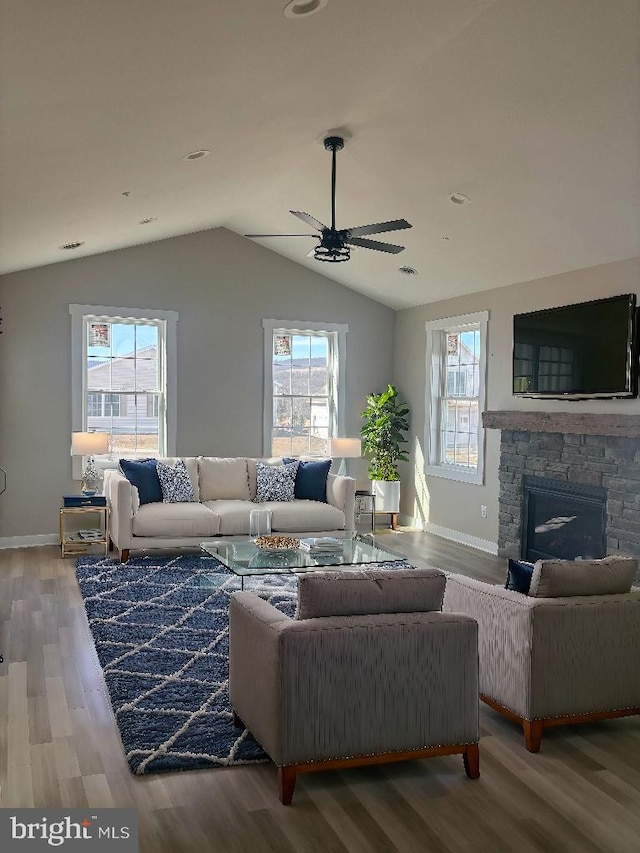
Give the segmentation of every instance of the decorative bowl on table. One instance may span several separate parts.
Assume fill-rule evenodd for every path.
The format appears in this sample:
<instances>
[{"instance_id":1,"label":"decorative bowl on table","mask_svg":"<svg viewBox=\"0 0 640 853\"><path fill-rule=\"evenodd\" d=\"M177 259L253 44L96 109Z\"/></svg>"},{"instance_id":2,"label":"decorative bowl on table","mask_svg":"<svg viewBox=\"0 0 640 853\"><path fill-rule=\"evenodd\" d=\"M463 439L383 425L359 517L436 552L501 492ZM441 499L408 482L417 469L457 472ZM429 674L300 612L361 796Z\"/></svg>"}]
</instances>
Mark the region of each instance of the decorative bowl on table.
<instances>
[{"instance_id":1,"label":"decorative bowl on table","mask_svg":"<svg viewBox=\"0 0 640 853\"><path fill-rule=\"evenodd\" d=\"M280 554L295 551L300 547L300 540L294 537L277 535L264 535L256 537L254 541L255 546L262 552L266 554Z\"/></svg>"}]
</instances>

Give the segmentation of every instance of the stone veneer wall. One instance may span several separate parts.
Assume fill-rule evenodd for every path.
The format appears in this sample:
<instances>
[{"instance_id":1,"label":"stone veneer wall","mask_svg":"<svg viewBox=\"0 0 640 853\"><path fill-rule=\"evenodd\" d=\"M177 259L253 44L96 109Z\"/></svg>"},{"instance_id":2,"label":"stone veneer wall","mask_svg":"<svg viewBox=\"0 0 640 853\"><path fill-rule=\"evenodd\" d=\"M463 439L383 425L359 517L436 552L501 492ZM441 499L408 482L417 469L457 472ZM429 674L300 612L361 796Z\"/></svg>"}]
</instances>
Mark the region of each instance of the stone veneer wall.
<instances>
[{"instance_id":1,"label":"stone veneer wall","mask_svg":"<svg viewBox=\"0 0 640 853\"><path fill-rule=\"evenodd\" d=\"M590 415L561 413L485 412L483 418L484 427L502 429L499 474L499 522L498 547L500 556L519 558L523 507L523 478L525 474L570 482L604 487L607 491L606 518L607 554L619 553L640 557L640 418L632 416Z\"/></svg>"}]
</instances>

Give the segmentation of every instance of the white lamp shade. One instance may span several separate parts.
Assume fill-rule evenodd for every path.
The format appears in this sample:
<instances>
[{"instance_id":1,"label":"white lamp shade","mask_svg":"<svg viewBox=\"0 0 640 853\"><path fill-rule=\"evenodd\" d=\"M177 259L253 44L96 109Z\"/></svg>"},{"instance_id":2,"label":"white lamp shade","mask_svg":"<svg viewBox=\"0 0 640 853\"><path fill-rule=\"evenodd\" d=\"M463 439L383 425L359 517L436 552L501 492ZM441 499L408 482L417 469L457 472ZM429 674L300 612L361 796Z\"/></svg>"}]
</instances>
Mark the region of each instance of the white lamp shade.
<instances>
[{"instance_id":1,"label":"white lamp shade","mask_svg":"<svg viewBox=\"0 0 640 853\"><path fill-rule=\"evenodd\" d=\"M335 458L361 458L361 439L357 438L334 438L329 440L329 454Z\"/></svg>"},{"instance_id":2,"label":"white lamp shade","mask_svg":"<svg viewBox=\"0 0 640 853\"><path fill-rule=\"evenodd\" d=\"M90 456L108 453L109 433L91 432L73 432L72 437L71 454L74 456Z\"/></svg>"}]
</instances>

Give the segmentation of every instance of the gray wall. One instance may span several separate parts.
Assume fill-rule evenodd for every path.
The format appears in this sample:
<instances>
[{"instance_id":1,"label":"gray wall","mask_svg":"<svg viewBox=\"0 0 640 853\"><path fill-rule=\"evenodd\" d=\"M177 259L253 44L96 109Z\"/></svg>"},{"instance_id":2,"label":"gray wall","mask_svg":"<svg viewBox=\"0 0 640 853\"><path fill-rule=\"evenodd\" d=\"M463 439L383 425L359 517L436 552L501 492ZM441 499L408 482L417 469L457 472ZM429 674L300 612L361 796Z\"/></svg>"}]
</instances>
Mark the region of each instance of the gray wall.
<instances>
[{"instance_id":1,"label":"gray wall","mask_svg":"<svg viewBox=\"0 0 640 853\"><path fill-rule=\"evenodd\" d=\"M348 323L346 378L346 433L357 436L365 395L392 382L394 311L222 228L2 276L0 280L0 297L4 333L0 338L0 465L8 471L8 489L0 498L0 538L51 534L57 530L61 494L79 491L79 484L71 480L70 303L178 310L178 412L177 453L183 455L262 455L263 318L268 318Z\"/></svg>"},{"instance_id":2,"label":"gray wall","mask_svg":"<svg viewBox=\"0 0 640 853\"><path fill-rule=\"evenodd\" d=\"M640 400L576 401L557 401L514 398L511 393L513 314L623 293L640 292L640 257L627 260L491 290L400 311L396 314L396 335L395 368L396 384L412 408L411 462L403 466L401 513L418 521L493 543L497 543L499 431L486 431L485 456L485 485L472 485L423 475L422 451L424 441L426 368L425 361L426 338L425 321L485 310L489 311L486 409L491 410L530 410L539 411L614 412L640 415ZM480 505L488 506L488 518L481 518Z\"/></svg>"}]
</instances>

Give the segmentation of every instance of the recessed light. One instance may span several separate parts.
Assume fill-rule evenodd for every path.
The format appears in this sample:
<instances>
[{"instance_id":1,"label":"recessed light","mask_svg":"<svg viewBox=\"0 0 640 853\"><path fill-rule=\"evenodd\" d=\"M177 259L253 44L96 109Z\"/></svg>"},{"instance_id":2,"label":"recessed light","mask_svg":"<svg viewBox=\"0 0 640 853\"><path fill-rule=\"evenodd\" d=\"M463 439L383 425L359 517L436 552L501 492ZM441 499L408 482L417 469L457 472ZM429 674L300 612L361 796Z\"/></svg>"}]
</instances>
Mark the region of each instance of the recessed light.
<instances>
[{"instance_id":1,"label":"recessed light","mask_svg":"<svg viewBox=\"0 0 640 853\"><path fill-rule=\"evenodd\" d=\"M182 159L188 161L192 161L201 159L208 156L211 152L210 150L203 149L199 150L193 151L183 156Z\"/></svg>"},{"instance_id":2,"label":"recessed light","mask_svg":"<svg viewBox=\"0 0 640 853\"><path fill-rule=\"evenodd\" d=\"M138 224L144 225L149 224L157 220L157 217L146 217L142 219L140 219Z\"/></svg>"},{"instance_id":3,"label":"recessed light","mask_svg":"<svg viewBox=\"0 0 640 853\"><path fill-rule=\"evenodd\" d=\"M418 274L418 272L415 268L408 266L402 266L400 267L399 268L399 272L405 275L413 276Z\"/></svg>"},{"instance_id":4,"label":"recessed light","mask_svg":"<svg viewBox=\"0 0 640 853\"><path fill-rule=\"evenodd\" d=\"M322 10L328 4L328 0L291 0L285 7L283 11L284 16L291 19L298 19L304 17L308 17Z\"/></svg>"},{"instance_id":5,"label":"recessed light","mask_svg":"<svg viewBox=\"0 0 640 853\"><path fill-rule=\"evenodd\" d=\"M470 203L470 198L466 195L459 192L455 192L450 195L449 199L451 203L458 205L464 205Z\"/></svg>"},{"instance_id":6,"label":"recessed light","mask_svg":"<svg viewBox=\"0 0 640 853\"><path fill-rule=\"evenodd\" d=\"M75 241L59 246L59 249L64 250L73 250L78 248L84 244L84 241Z\"/></svg>"}]
</instances>

